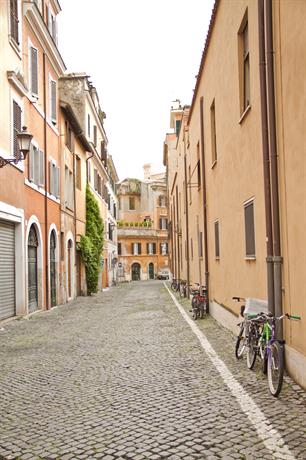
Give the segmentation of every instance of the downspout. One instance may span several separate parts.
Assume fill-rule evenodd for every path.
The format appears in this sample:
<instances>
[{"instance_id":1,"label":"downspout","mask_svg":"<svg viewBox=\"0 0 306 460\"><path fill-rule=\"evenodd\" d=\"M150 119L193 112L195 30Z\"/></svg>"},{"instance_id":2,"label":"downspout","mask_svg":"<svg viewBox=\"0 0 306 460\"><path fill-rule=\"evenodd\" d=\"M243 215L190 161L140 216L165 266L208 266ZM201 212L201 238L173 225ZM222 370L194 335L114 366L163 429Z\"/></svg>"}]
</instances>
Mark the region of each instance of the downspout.
<instances>
[{"instance_id":1,"label":"downspout","mask_svg":"<svg viewBox=\"0 0 306 460\"><path fill-rule=\"evenodd\" d=\"M186 146L186 139L185 135L187 130L184 126L184 171L185 185L184 190L185 198L184 196L185 202L186 226L186 238L187 242L186 246L187 266L187 289L188 297L189 299L190 272L190 265L189 244L189 223L188 202L188 196L187 189L188 191L187 182L187 167Z\"/></svg>"},{"instance_id":2,"label":"downspout","mask_svg":"<svg viewBox=\"0 0 306 460\"><path fill-rule=\"evenodd\" d=\"M180 279L180 269L181 263L180 256L180 240L179 221L179 211L178 192L178 186L176 185L176 208L177 228L177 276L178 274L177 278Z\"/></svg>"},{"instance_id":3,"label":"downspout","mask_svg":"<svg viewBox=\"0 0 306 460\"><path fill-rule=\"evenodd\" d=\"M44 206L45 228L45 269L46 291L46 309L49 310L49 275L48 252L48 202L47 187L48 183L47 176L48 169L47 154L47 114L46 91L46 55L47 54L43 53L43 91L44 125L44 145L45 163L44 167L45 171L45 183Z\"/></svg>"},{"instance_id":4,"label":"downspout","mask_svg":"<svg viewBox=\"0 0 306 460\"><path fill-rule=\"evenodd\" d=\"M203 195L202 200L203 198L203 223L204 227L203 231L204 235L204 245L205 257L204 261L205 265L205 284L207 291L208 304L207 307L209 313L209 273L208 250L208 244L207 221L207 204L206 181L205 155L204 132L204 104L203 97L201 97L200 102L200 121L201 127L200 125L201 139L201 151L202 173Z\"/></svg>"},{"instance_id":5,"label":"downspout","mask_svg":"<svg viewBox=\"0 0 306 460\"><path fill-rule=\"evenodd\" d=\"M274 67L273 34L273 21L272 0L266 0L266 35L267 57L267 83L268 105L269 139L270 145L271 173L272 214L273 224L273 251L274 255L273 259L274 273L274 289L275 311L276 316L282 316L282 262L280 236L280 213L279 198L278 163L276 132L275 97ZM282 323L280 320L277 330L279 339L282 339L283 333Z\"/></svg>"},{"instance_id":6,"label":"downspout","mask_svg":"<svg viewBox=\"0 0 306 460\"><path fill-rule=\"evenodd\" d=\"M263 155L264 192L265 206L266 230L266 251L267 273L267 281L268 301L269 311L274 314L275 313L274 294L273 254L273 239L272 220L271 197L270 170L269 143L267 110L266 70L265 49L265 30L264 26L265 22L264 11L264 0L258 0L258 8L259 60L260 86L261 108L262 141Z\"/></svg>"},{"instance_id":7,"label":"downspout","mask_svg":"<svg viewBox=\"0 0 306 460\"><path fill-rule=\"evenodd\" d=\"M77 270L77 244L76 240L77 236L76 225L76 182L75 175L76 163L75 150L74 139L73 141L73 181L74 201L74 211L73 215L74 227L74 242L75 240L74 249L74 254L75 252L74 261L74 265L75 265L74 269L76 285L75 286L75 295L77 298L77 288L78 280L76 276ZM78 275L79 277L79 272Z\"/></svg>"}]
</instances>

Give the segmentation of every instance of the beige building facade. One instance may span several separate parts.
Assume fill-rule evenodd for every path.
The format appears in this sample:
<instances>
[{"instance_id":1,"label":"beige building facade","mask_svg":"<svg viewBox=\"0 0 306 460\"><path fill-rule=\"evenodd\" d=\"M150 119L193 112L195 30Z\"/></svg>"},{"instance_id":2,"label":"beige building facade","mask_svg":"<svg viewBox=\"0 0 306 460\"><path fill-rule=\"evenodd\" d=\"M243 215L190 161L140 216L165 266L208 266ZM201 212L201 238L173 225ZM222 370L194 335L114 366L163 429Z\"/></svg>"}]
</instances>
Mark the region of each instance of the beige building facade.
<instances>
[{"instance_id":1,"label":"beige building facade","mask_svg":"<svg viewBox=\"0 0 306 460\"><path fill-rule=\"evenodd\" d=\"M190 107L174 105L171 111L172 132L166 136L164 151L164 161L167 166L170 229L171 269L175 277L205 284L209 289L210 313L235 333L239 306L232 301L232 296L251 297L269 300L270 308L279 316L282 312L300 315L302 321L283 320L284 337L286 341L286 361L288 370L299 383L306 387L306 249L304 231L306 220L306 137L304 128L306 97L303 69L306 65L306 33L303 25L306 18L306 3L299 1L257 1L239 0L232 2L221 0L215 2L209 31L203 53L193 99Z\"/></svg>"},{"instance_id":2,"label":"beige building facade","mask_svg":"<svg viewBox=\"0 0 306 460\"><path fill-rule=\"evenodd\" d=\"M168 219L165 175L157 175L156 180L154 174L142 181L135 179L126 179L119 184L117 190L119 202L118 243L118 280L123 281L155 279L157 277L168 276L169 272L168 245Z\"/></svg>"}]
</instances>

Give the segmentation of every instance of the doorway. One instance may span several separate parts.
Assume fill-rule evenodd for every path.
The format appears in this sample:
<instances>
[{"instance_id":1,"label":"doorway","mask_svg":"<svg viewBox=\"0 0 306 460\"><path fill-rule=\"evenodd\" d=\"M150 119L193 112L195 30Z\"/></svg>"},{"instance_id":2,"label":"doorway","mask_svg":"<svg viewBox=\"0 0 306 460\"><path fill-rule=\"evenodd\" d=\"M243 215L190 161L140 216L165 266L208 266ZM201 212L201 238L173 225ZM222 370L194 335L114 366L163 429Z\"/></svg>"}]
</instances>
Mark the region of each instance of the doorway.
<instances>
[{"instance_id":1,"label":"doorway","mask_svg":"<svg viewBox=\"0 0 306 460\"><path fill-rule=\"evenodd\" d=\"M149 268L149 279L154 279L154 265L153 263L149 263L148 270Z\"/></svg>"},{"instance_id":2,"label":"doorway","mask_svg":"<svg viewBox=\"0 0 306 460\"><path fill-rule=\"evenodd\" d=\"M56 237L55 232L56 231L52 230L50 238L50 280L51 302L51 307L57 306L56 305L56 253Z\"/></svg>"},{"instance_id":3,"label":"doorway","mask_svg":"<svg viewBox=\"0 0 306 460\"><path fill-rule=\"evenodd\" d=\"M38 273L37 256L38 240L36 230L34 225L32 225L29 232L28 241L28 307L29 313L36 311L38 308Z\"/></svg>"},{"instance_id":4,"label":"doorway","mask_svg":"<svg viewBox=\"0 0 306 460\"><path fill-rule=\"evenodd\" d=\"M138 263L133 263L132 266L132 279L133 281L137 281L140 280L140 264Z\"/></svg>"}]
</instances>

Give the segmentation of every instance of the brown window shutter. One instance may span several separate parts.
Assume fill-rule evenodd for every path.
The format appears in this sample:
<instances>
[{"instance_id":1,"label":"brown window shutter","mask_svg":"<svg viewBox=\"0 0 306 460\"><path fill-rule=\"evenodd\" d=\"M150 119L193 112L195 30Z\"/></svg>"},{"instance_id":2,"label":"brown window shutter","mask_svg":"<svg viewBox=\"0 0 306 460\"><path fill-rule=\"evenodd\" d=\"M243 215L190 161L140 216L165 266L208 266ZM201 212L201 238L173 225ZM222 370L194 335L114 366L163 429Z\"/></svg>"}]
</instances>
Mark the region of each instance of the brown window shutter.
<instances>
[{"instance_id":1,"label":"brown window shutter","mask_svg":"<svg viewBox=\"0 0 306 460\"><path fill-rule=\"evenodd\" d=\"M156 254L156 243L153 243L153 254Z\"/></svg>"},{"instance_id":2,"label":"brown window shutter","mask_svg":"<svg viewBox=\"0 0 306 460\"><path fill-rule=\"evenodd\" d=\"M95 148L97 145L97 127L98 126L94 125L93 130L94 139L93 141Z\"/></svg>"},{"instance_id":3,"label":"brown window shutter","mask_svg":"<svg viewBox=\"0 0 306 460\"><path fill-rule=\"evenodd\" d=\"M251 202L244 206L245 216L245 230L246 252L246 256L253 257L255 257L255 235L254 214L254 204L255 203Z\"/></svg>"},{"instance_id":4,"label":"brown window shutter","mask_svg":"<svg viewBox=\"0 0 306 460\"><path fill-rule=\"evenodd\" d=\"M30 181L33 182L34 180L34 146L32 145L29 153L28 160L28 176Z\"/></svg>"},{"instance_id":5,"label":"brown window shutter","mask_svg":"<svg viewBox=\"0 0 306 460\"><path fill-rule=\"evenodd\" d=\"M10 0L10 22L11 36L19 46L19 39L18 22L19 24L18 15L18 1L16 0Z\"/></svg>"},{"instance_id":6,"label":"brown window shutter","mask_svg":"<svg viewBox=\"0 0 306 460\"><path fill-rule=\"evenodd\" d=\"M21 130L21 109L18 104L14 101L13 102L13 149L14 157L16 158L20 158L20 153L18 143L17 135Z\"/></svg>"},{"instance_id":7,"label":"brown window shutter","mask_svg":"<svg viewBox=\"0 0 306 460\"><path fill-rule=\"evenodd\" d=\"M220 257L220 249L219 232L219 223L218 221L214 223L215 233L215 257L218 258Z\"/></svg>"},{"instance_id":8,"label":"brown window shutter","mask_svg":"<svg viewBox=\"0 0 306 460\"><path fill-rule=\"evenodd\" d=\"M33 94L37 95L38 93L38 50L32 47L30 52L31 54L31 90Z\"/></svg>"},{"instance_id":9,"label":"brown window shutter","mask_svg":"<svg viewBox=\"0 0 306 460\"><path fill-rule=\"evenodd\" d=\"M40 150L39 151L39 184L40 186L44 186L45 180L44 161L44 152Z\"/></svg>"},{"instance_id":10,"label":"brown window shutter","mask_svg":"<svg viewBox=\"0 0 306 460\"><path fill-rule=\"evenodd\" d=\"M149 243L147 243L147 254L149 254Z\"/></svg>"},{"instance_id":11,"label":"brown window shutter","mask_svg":"<svg viewBox=\"0 0 306 460\"><path fill-rule=\"evenodd\" d=\"M141 252L141 243L138 243L138 253L140 256Z\"/></svg>"}]
</instances>

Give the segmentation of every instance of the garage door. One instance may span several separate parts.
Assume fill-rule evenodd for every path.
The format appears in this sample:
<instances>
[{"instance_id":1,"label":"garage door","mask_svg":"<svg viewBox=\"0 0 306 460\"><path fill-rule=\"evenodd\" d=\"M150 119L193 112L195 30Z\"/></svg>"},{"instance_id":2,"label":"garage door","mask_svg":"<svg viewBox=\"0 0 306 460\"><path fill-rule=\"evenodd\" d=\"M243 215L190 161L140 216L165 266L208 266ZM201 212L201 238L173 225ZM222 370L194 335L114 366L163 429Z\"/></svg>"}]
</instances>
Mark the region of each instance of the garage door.
<instances>
[{"instance_id":1,"label":"garage door","mask_svg":"<svg viewBox=\"0 0 306 460\"><path fill-rule=\"evenodd\" d=\"M12 223L0 220L0 320L4 319L15 315L15 227Z\"/></svg>"}]
</instances>

